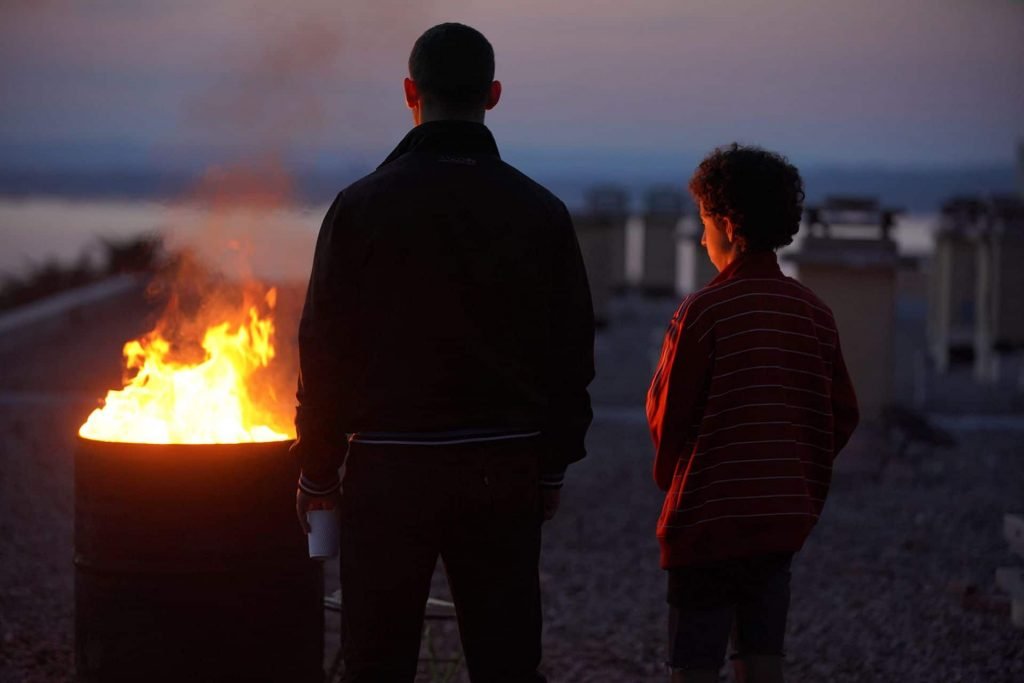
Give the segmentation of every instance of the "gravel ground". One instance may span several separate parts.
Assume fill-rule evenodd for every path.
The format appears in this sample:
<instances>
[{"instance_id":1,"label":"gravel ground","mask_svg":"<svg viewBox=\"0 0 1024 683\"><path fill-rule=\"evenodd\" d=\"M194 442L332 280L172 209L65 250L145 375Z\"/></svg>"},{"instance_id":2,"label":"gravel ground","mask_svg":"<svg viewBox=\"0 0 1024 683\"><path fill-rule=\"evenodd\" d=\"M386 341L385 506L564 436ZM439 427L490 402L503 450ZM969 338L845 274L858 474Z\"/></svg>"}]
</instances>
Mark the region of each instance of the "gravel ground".
<instances>
[{"instance_id":1,"label":"gravel ground","mask_svg":"<svg viewBox=\"0 0 1024 683\"><path fill-rule=\"evenodd\" d=\"M824 517L794 563L786 672L791 681L1024 681L1024 632L1010 625L1008 600L993 583L996 566L1024 563L1009 554L1001 532L1004 512L1024 511L1024 418L1022 414L1014 429L957 431L958 448L910 451L903 460L891 462L876 481L879 463L888 446L879 430L865 427L841 456ZM657 567L657 546L652 530L662 499L650 479L651 448L638 401L646 387L650 355L635 352L646 341L660 336L667 308L643 303L628 313L626 323L608 330L599 342L599 360L607 375L594 387L598 413L588 440L590 457L570 470L563 509L546 530L542 570L544 579L546 626L546 671L557 681L662 681L666 614L664 574Z\"/></svg>"},{"instance_id":2,"label":"gravel ground","mask_svg":"<svg viewBox=\"0 0 1024 683\"><path fill-rule=\"evenodd\" d=\"M73 563L73 452L76 430L108 387L118 386L121 375L120 348L125 340L144 331L149 310L140 297L62 320L60 324L35 327L3 337L0 347L0 682L70 681L73 670Z\"/></svg>"},{"instance_id":3,"label":"gravel ground","mask_svg":"<svg viewBox=\"0 0 1024 683\"><path fill-rule=\"evenodd\" d=\"M994 584L995 567L1024 563L1009 554L1001 532L1003 513L1024 510L1024 414L994 429L956 430L959 447L933 450L911 449L905 459L890 462L877 477L888 443L876 427L864 426L841 456L824 517L794 563L786 671L790 682L1024 682L1024 632L1010 625L1008 600ZM570 469L559 515L546 526L541 566L545 621L545 671L552 681L624 682L667 681L664 669L666 618L664 573L658 568L658 547L652 531L662 500L650 477L651 447L641 408L653 355L673 303L618 301L614 325L598 337L598 377L593 387L597 416L588 438L589 457ZM457 639L448 632L440 650L457 651ZM435 578L438 595L447 595L440 570Z\"/></svg>"},{"instance_id":4,"label":"gravel ground","mask_svg":"<svg viewBox=\"0 0 1024 683\"><path fill-rule=\"evenodd\" d=\"M1024 562L1009 555L1001 533L1003 512L1024 510L1023 416L996 429L957 430L960 446L944 450L914 451L873 477L887 444L878 432L865 427L842 456L824 517L794 564L787 669L790 681L1024 681L1024 631L1011 627L1007 598L993 585L995 567ZM613 325L598 337L599 377L593 389L598 414L588 439L590 456L570 470L560 514L546 526L541 571L545 603L545 671L553 681L662 681L665 622L664 586L653 529L661 499L650 478L651 448L640 408L650 369L651 354L673 304L634 301L618 302ZM144 309L128 306L116 316L74 320L59 333L0 348L0 681L59 681L72 679L72 501L71 468L74 433L103 387L117 382L119 346L138 329ZM432 642L438 653L458 653L452 625L434 624ZM421 680L444 680L425 663ZM443 574L437 572L435 596L446 596Z\"/></svg>"}]
</instances>

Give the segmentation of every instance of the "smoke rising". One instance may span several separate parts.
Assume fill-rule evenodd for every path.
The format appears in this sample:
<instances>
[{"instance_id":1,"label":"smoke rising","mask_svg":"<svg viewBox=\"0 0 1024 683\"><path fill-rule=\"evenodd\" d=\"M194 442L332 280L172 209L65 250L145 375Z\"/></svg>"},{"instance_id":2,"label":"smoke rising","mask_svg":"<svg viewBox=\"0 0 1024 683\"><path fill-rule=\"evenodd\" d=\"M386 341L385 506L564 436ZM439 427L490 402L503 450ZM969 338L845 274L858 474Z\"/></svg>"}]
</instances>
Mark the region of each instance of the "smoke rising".
<instances>
[{"instance_id":1,"label":"smoke rising","mask_svg":"<svg viewBox=\"0 0 1024 683\"><path fill-rule=\"evenodd\" d=\"M298 207L290 167L300 158L337 145L339 135L357 143L361 137L377 138L388 117L369 115L358 100L367 82L394 89L394 110L404 110L400 89L413 39L433 23L430 3L411 5L393 0L301 3L300 8L283 16L278 4L263 0L247 8L253 17L242 44L226 45L218 71L225 73L184 105L182 125L192 138L195 132L225 142L223 148L232 151L204 173L193 193L178 206L169 226L172 246L181 245L239 277L252 276L297 282L307 278L317 229L325 207ZM396 138L405 132L400 127L389 134ZM389 149L381 148L377 154L382 158Z\"/></svg>"},{"instance_id":2,"label":"smoke rising","mask_svg":"<svg viewBox=\"0 0 1024 683\"><path fill-rule=\"evenodd\" d=\"M310 11L285 19L275 18L276 5L265 7L265 27L240 48L225 47L226 74L185 105L183 125L229 141L233 154L205 171L191 194L172 207L167 228L168 245L182 256L156 287L168 304L157 330L174 343L177 352L187 357L203 353L199 343L206 327L226 321L239 325L254 302L274 310L276 358L269 368L254 377L256 393L265 399L267 414L291 418L297 363L297 321L317 231L325 207L298 206L289 164L303 148L329 135L358 134L359 120L336 126L337 104L346 102L345 84L355 79L384 78L381 73L362 73L362 55L384 50L390 55L389 78L395 90L395 108L402 107L400 83L405 71L405 59L415 37L429 26L423 7L413 11L399 2L322 3L319 13ZM269 282L283 283L275 301L266 300ZM367 120L368 129L381 124Z\"/></svg>"}]
</instances>

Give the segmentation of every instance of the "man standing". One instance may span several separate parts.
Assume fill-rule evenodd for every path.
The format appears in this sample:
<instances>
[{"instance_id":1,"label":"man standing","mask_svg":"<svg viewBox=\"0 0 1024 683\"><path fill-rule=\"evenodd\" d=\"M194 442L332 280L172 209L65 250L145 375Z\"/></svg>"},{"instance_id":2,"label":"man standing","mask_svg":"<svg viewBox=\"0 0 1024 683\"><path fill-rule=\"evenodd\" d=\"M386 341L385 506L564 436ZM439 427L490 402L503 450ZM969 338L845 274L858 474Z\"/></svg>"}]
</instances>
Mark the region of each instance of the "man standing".
<instances>
[{"instance_id":1,"label":"man standing","mask_svg":"<svg viewBox=\"0 0 1024 683\"><path fill-rule=\"evenodd\" d=\"M584 267L569 215L562 201L503 161L483 117L500 99L492 47L483 35L468 26L448 22L429 29L414 44L403 89L415 126L376 171L345 189L335 199L321 227L300 328L300 371L295 450L302 466L296 508L305 529L305 510L337 500L339 465L346 464L340 501L343 646L347 681L411 681L415 675L425 604L436 559L442 558L454 600L468 670L472 681L540 681L541 621L538 570L541 520L554 516L566 467L584 456L583 438L592 416L587 387L593 376L593 313Z\"/></svg>"},{"instance_id":2,"label":"man standing","mask_svg":"<svg viewBox=\"0 0 1024 683\"><path fill-rule=\"evenodd\" d=\"M702 242L720 275L683 301L669 326L647 401L647 414L655 445L654 479L666 495L657 528L663 568L668 569L668 601L670 605L670 659L673 683L715 682L734 625L739 682L782 682L782 658L790 588L790 564L822 512L830 483L833 460L848 441L858 421L857 401L844 361L833 313L812 291L781 273L774 250L790 243L799 227L804 196L801 175L783 157L757 148L734 146L717 150L702 161L689 184L704 225Z\"/></svg>"}]
</instances>

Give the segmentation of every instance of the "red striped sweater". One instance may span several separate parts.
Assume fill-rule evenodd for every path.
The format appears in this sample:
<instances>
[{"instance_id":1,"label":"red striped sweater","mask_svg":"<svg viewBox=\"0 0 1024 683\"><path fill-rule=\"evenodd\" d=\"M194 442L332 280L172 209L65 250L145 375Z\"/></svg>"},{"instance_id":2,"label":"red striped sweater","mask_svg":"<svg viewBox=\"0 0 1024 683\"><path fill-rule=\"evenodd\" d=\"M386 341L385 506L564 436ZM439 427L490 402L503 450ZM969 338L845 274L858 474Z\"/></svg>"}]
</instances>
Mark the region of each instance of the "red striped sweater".
<instances>
[{"instance_id":1,"label":"red striped sweater","mask_svg":"<svg viewBox=\"0 0 1024 683\"><path fill-rule=\"evenodd\" d=\"M832 311L807 288L781 273L774 251L741 256L702 289L683 300L667 330L658 367L647 396L647 415L655 446L654 479L667 494L657 526L663 568L696 565L739 557L799 550L821 512L830 483L833 458L847 442L859 419L855 395L841 352Z\"/></svg>"}]
</instances>

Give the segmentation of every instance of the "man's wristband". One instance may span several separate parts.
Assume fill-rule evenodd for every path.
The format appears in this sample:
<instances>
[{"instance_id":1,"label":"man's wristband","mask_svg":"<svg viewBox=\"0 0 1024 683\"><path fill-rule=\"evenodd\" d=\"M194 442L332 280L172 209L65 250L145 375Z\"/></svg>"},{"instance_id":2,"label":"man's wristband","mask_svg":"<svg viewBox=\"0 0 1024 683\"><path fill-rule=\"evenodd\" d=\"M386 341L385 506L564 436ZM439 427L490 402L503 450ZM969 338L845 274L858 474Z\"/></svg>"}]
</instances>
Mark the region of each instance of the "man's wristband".
<instances>
[{"instance_id":1,"label":"man's wristband","mask_svg":"<svg viewBox=\"0 0 1024 683\"><path fill-rule=\"evenodd\" d=\"M320 497L332 495L338 491L340 487L340 481L336 475L332 481L314 481L304 474L299 477L298 487L305 493L311 496Z\"/></svg>"},{"instance_id":2,"label":"man's wristband","mask_svg":"<svg viewBox=\"0 0 1024 683\"><path fill-rule=\"evenodd\" d=\"M540 487L544 489L559 489L563 486L565 474L563 473L557 473L543 474L540 479Z\"/></svg>"}]
</instances>

